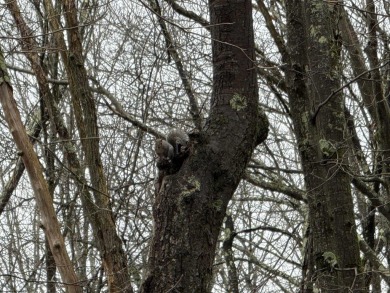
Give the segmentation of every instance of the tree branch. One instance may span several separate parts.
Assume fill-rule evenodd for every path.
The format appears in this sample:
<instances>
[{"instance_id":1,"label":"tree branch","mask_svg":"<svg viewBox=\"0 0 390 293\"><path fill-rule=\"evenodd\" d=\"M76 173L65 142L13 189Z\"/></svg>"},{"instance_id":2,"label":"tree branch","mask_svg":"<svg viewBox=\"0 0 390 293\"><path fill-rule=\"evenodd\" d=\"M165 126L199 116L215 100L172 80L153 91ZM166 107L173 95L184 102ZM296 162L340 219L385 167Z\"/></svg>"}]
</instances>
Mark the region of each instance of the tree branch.
<instances>
[{"instance_id":1,"label":"tree branch","mask_svg":"<svg viewBox=\"0 0 390 293\"><path fill-rule=\"evenodd\" d=\"M104 95L112 104L111 106L106 100L106 104L110 109L111 111L124 119L129 122L136 127L152 135L157 138L165 139L165 135L150 127L140 121L139 121L124 110L120 102L116 99L114 95L107 90L101 86L98 80L92 77L88 78L97 86L95 88L91 88L91 90L97 93Z\"/></svg>"},{"instance_id":2,"label":"tree branch","mask_svg":"<svg viewBox=\"0 0 390 293\"><path fill-rule=\"evenodd\" d=\"M361 73L339 88L331 93L328 97L315 108L313 112L311 118L311 120L314 124L315 119L322 107L326 105L330 100L333 97L354 82L358 80L363 76L369 73L370 72L378 70L390 64L390 61L388 61L383 64L365 71Z\"/></svg>"},{"instance_id":3,"label":"tree branch","mask_svg":"<svg viewBox=\"0 0 390 293\"><path fill-rule=\"evenodd\" d=\"M157 15L159 24L166 42L168 57L171 55L174 61L183 85L185 91L189 99L190 107L190 113L193 119L195 126L200 131L202 128L203 117L193 90L191 83L189 79L189 75L184 66L178 52L173 39L169 31L164 19L162 15L161 9L158 3L158 0L148 0L149 3L155 14Z\"/></svg>"}]
</instances>

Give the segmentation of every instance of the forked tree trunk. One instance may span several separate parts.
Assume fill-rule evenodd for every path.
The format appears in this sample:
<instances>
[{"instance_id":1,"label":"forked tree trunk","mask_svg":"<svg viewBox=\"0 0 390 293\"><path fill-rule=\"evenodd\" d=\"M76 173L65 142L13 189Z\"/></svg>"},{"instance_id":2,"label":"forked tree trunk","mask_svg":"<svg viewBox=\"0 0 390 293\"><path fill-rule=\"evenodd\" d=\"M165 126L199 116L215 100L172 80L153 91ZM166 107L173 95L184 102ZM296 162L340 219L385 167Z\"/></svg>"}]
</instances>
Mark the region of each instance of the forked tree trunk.
<instances>
[{"instance_id":1,"label":"forked tree trunk","mask_svg":"<svg viewBox=\"0 0 390 293\"><path fill-rule=\"evenodd\" d=\"M149 259L149 270L141 292L208 292L213 270L213 264L218 236L228 203L237 187L247 163L256 145L265 139L268 127L265 117L260 114L258 107L258 92L254 59L254 46L251 0L239 1L215 0L209 2L211 18L211 33L214 75L210 114L209 118L202 132L191 136L190 154L179 171L175 174L165 176L155 200L153 213L154 221L154 233L151 244Z\"/></svg>"}]
</instances>

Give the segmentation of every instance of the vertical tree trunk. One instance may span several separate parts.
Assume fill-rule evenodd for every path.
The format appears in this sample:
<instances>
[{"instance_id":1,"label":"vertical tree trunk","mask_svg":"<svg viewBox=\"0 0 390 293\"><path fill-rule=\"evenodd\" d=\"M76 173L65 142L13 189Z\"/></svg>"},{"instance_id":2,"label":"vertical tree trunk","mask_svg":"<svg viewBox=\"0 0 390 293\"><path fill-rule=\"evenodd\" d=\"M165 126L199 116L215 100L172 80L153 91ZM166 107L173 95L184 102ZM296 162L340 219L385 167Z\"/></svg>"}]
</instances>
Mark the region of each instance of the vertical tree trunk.
<instances>
[{"instance_id":1,"label":"vertical tree trunk","mask_svg":"<svg viewBox=\"0 0 390 293\"><path fill-rule=\"evenodd\" d=\"M340 71L339 60L340 44L338 39L337 30L338 7L334 4L329 4L322 1L286 1L288 17L288 37L290 53L290 66L287 75L290 105L303 166L306 187L308 191L309 219L313 242L313 253L315 269L313 278L321 292L346 292L355 291L364 292L364 284L360 266L359 249L354 218L352 197L350 187L350 178L346 171L348 164L344 134L346 125L344 114L344 102L341 94L333 94L340 86Z\"/></svg>"},{"instance_id":2,"label":"vertical tree trunk","mask_svg":"<svg viewBox=\"0 0 390 293\"><path fill-rule=\"evenodd\" d=\"M211 18L212 47L214 76L213 81L213 94L211 100L211 113L203 132L191 136L190 154L178 172L164 177L159 191L156 195L153 214L155 225L150 251L148 273L142 287L142 292L208 292L211 278L217 240L228 202L231 198L241 178L243 172L256 144L265 139L268 127L265 117L260 116L258 106L258 93L254 57L253 25L250 0L241 1L211 0L209 3Z\"/></svg>"},{"instance_id":3,"label":"vertical tree trunk","mask_svg":"<svg viewBox=\"0 0 390 293\"><path fill-rule=\"evenodd\" d=\"M234 228L234 223L231 215L227 214L225 218L224 236L223 245L222 243L223 256L225 260L226 269L228 273L228 279L229 277L227 291L230 293L240 293L239 286L239 280L237 270L235 263L234 255L233 244L234 239L237 234Z\"/></svg>"},{"instance_id":4,"label":"vertical tree trunk","mask_svg":"<svg viewBox=\"0 0 390 293\"><path fill-rule=\"evenodd\" d=\"M374 0L366 0L367 10L368 45L365 49L371 69L370 73L372 102L375 104L375 125L377 134L376 138L378 145L381 150L379 157L381 168L381 172L384 179L388 186L390 185L390 134L390 108L388 99L385 97L380 70L380 65L378 49L378 19ZM389 200L389 196L387 196L387 200Z\"/></svg>"},{"instance_id":5,"label":"vertical tree trunk","mask_svg":"<svg viewBox=\"0 0 390 293\"><path fill-rule=\"evenodd\" d=\"M89 192L85 191L82 198L83 206L88 215L103 263L108 282L109 292L133 292L127 268L127 258L123 248L123 244L116 231L115 224L109 202L110 197L99 151L99 135L97 121L96 107L93 95L89 87L87 73L85 67L82 47L77 18L77 10L74 1L68 0L62 2L67 27L69 51L66 47L61 28L57 20L51 1L45 0L45 8L49 16L51 28L54 33L56 41L61 51L62 60L68 76L72 102L86 163L88 167L93 189L93 199L89 196ZM77 169L80 165L75 154L69 149L69 163ZM68 134L67 130L61 127L62 123L55 117L60 137Z\"/></svg>"}]
</instances>

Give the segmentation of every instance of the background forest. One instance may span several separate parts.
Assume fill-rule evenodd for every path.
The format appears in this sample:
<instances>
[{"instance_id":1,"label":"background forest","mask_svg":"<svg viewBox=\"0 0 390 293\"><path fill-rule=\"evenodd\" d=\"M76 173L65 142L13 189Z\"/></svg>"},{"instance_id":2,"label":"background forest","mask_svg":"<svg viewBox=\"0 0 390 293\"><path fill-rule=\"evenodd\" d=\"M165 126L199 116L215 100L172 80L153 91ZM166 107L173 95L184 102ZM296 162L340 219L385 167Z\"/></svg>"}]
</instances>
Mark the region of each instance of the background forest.
<instances>
[{"instance_id":1,"label":"background forest","mask_svg":"<svg viewBox=\"0 0 390 293\"><path fill-rule=\"evenodd\" d=\"M390 3L384 0L306 0L236 0L134 0L130 1L64 0L6 0L0 3L1 99L3 106L0 119L0 292L359 292L390 292L390 109ZM176 175L168 174L162 192L155 192L155 180L162 174L155 165L154 140L163 137L173 128L180 128L191 135L190 157ZM13 108L6 106L13 96L30 141L37 156L22 148L15 136L24 130L10 124ZM4 77L6 67L11 81Z\"/></svg>"}]
</instances>

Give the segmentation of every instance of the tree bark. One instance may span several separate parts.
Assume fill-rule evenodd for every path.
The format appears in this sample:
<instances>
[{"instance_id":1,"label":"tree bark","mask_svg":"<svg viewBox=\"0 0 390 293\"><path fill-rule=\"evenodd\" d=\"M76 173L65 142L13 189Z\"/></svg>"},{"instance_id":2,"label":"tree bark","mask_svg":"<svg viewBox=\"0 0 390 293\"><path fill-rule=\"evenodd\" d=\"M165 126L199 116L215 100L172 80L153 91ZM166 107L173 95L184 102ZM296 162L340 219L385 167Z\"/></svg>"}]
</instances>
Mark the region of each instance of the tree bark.
<instances>
[{"instance_id":1,"label":"tree bark","mask_svg":"<svg viewBox=\"0 0 390 293\"><path fill-rule=\"evenodd\" d=\"M92 93L88 85L88 81L83 59L81 41L78 29L76 8L73 1L64 1L64 7L66 20L70 29L68 30L69 52L67 49L50 1L45 1L47 13L52 16L50 20L51 28L55 31L56 41L60 48L63 61L69 80L69 85L78 128L87 164L90 171L90 176L94 193L93 199L88 190L83 189L82 198L83 207L90 221L103 261L108 281L109 292L132 292L127 269L127 258L122 247L122 242L117 234L111 210L109 206L109 197L106 179L104 175L99 150L99 136L98 132L96 108ZM51 120L59 136L67 141L71 141L68 131L63 122L53 96L50 91L45 73L39 62L37 51L38 46L32 36L31 30L22 18L19 7L15 1L9 1L7 5L17 24L23 40L22 45L30 62L36 77ZM67 145L66 149L69 163L73 171L77 176L76 180L80 180L85 183L85 178L82 174L79 161L72 145Z\"/></svg>"},{"instance_id":2,"label":"tree bark","mask_svg":"<svg viewBox=\"0 0 390 293\"><path fill-rule=\"evenodd\" d=\"M268 128L267 120L258 109L258 92L254 59L254 44L251 8L251 0L242 1L214 0L209 2L211 18L211 30L213 65L213 91L209 118L203 130L199 133L191 135L189 156L176 174L165 175L155 199L153 214L154 220L154 232L151 242L147 276L142 286L142 292L165 292L169 291L186 292L209 292L212 275L212 268L218 236L228 203L237 187L255 146L265 139Z\"/></svg>"},{"instance_id":3,"label":"tree bark","mask_svg":"<svg viewBox=\"0 0 390 293\"><path fill-rule=\"evenodd\" d=\"M233 245L234 238L237 234L234 228L234 223L231 215L227 214L225 218L224 237L222 246L223 256L225 260L226 269L228 273L228 287L227 291L231 293L240 293L239 286L239 280L238 275L237 268L235 264Z\"/></svg>"},{"instance_id":4,"label":"tree bark","mask_svg":"<svg viewBox=\"0 0 390 293\"><path fill-rule=\"evenodd\" d=\"M99 150L99 137L96 108L94 98L88 84L88 79L86 70L84 64L84 59L82 51L81 37L79 32L75 2L71 0L65 0L63 3L65 18L68 28L69 56L64 62L69 80L69 85L76 122L81 141L86 163L88 167L94 196L94 202L98 209L94 209L94 213L90 218L91 224L93 228L95 238L102 258L105 271L107 278L109 292L133 292L127 268L127 258L123 248L123 244L116 231L114 219L109 203L110 197L104 172Z\"/></svg>"},{"instance_id":5,"label":"tree bark","mask_svg":"<svg viewBox=\"0 0 390 293\"><path fill-rule=\"evenodd\" d=\"M316 281L316 287L323 292L361 292L365 291L359 255L359 248L354 219L353 206L350 184L350 179L347 170L348 163L344 141L345 122L343 98L341 94L335 94L340 85L340 67L339 62L340 44L337 32L338 6L321 1L287 1L288 35L290 54L289 68L286 75L289 86L288 91L292 117L300 151L306 186L308 192L309 214L310 229L312 234L314 263L315 269L313 277Z\"/></svg>"},{"instance_id":6,"label":"tree bark","mask_svg":"<svg viewBox=\"0 0 390 293\"><path fill-rule=\"evenodd\" d=\"M1 49L0 52L0 100L2 105L6 120L17 147L23 160L24 165L29 176L30 180L35 196L41 219L41 224L47 238L49 245L63 281L69 292L82 292L81 288L78 284L78 280L72 264L66 251L64 240L61 233L59 224L53 206L53 202L48 187L47 183L44 179L41 166L37 156L29 139L20 117L13 95L9 77L6 71L5 61Z\"/></svg>"}]
</instances>

